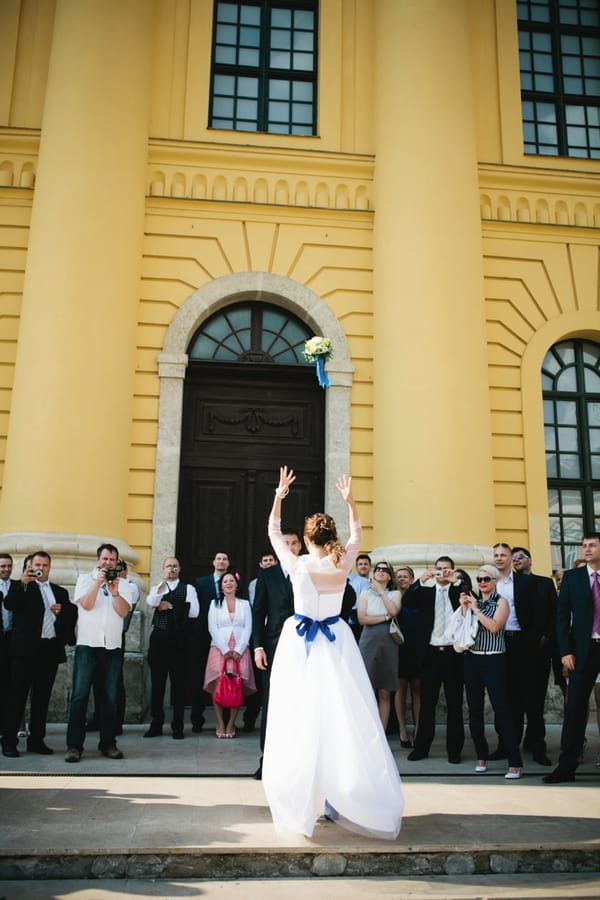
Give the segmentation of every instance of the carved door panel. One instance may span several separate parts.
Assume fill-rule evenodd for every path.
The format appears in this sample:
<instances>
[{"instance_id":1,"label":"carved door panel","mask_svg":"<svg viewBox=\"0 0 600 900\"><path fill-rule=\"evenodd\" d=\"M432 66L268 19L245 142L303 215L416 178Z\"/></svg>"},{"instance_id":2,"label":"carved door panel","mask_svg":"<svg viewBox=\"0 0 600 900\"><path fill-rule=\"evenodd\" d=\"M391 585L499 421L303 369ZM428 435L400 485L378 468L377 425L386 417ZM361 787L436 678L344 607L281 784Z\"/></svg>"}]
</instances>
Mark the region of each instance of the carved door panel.
<instances>
[{"instance_id":1,"label":"carved door panel","mask_svg":"<svg viewBox=\"0 0 600 900\"><path fill-rule=\"evenodd\" d=\"M295 470L298 478L284 506L284 523L301 530L305 515L323 508L324 484L324 391L318 386L313 369L300 366L251 365L192 362L188 368L184 392L176 554L183 564L186 581L211 572L215 551L225 550L246 583L255 576L259 555L268 547L267 520L280 465L286 464Z\"/></svg>"}]
</instances>

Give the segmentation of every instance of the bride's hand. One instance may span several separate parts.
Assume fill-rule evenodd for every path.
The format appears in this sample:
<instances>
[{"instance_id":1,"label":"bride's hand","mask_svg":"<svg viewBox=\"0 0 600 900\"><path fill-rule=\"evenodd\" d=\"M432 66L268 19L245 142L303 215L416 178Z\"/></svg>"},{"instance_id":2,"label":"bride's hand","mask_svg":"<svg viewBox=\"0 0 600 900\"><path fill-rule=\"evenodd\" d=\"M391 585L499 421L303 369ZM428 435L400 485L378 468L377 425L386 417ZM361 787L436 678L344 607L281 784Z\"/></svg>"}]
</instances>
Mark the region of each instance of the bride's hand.
<instances>
[{"instance_id":1,"label":"bride's hand","mask_svg":"<svg viewBox=\"0 0 600 900\"><path fill-rule=\"evenodd\" d=\"M352 478L344 474L337 479L336 486L339 491L342 497L347 503L352 501Z\"/></svg>"},{"instance_id":2,"label":"bride's hand","mask_svg":"<svg viewBox=\"0 0 600 900\"><path fill-rule=\"evenodd\" d=\"M289 490L290 485L297 479L292 469L288 470L287 466L282 466L280 469L280 473L279 484L276 492L281 496L286 496Z\"/></svg>"}]
</instances>

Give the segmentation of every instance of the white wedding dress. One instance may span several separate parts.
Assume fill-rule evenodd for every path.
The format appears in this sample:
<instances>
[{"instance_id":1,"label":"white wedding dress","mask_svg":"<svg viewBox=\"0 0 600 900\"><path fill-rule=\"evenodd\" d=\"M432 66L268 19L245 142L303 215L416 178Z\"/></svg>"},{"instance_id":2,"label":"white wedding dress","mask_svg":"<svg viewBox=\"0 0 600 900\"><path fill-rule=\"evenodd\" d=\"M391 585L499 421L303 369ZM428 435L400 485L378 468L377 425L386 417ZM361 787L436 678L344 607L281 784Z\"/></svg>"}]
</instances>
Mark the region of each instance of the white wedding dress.
<instances>
[{"instance_id":1,"label":"white wedding dress","mask_svg":"<svg viewBox=\"0 0 600 900\"><path fill-rule=\"evenodd\" d=\"M310 624L292 616L285 622L272 666L263 768L263 784L278 835L301 833L311 837L317 819L324 814L354 832L393 840L399 833L404 803L399 774L380 721L375 697L352 631L342 619L324 626L336 640L329 640L322 627L313 626L317 636L309 643L297 632ZM347 576L358 552L361 536L360 522L354 525L339 569L329 556L320 559L310 554L298 557L290 552L281 537L279 518L269 518L269 536L277 554L293 581L296 614L318 622L339 615Z\"/></svg>"}]
</instances>

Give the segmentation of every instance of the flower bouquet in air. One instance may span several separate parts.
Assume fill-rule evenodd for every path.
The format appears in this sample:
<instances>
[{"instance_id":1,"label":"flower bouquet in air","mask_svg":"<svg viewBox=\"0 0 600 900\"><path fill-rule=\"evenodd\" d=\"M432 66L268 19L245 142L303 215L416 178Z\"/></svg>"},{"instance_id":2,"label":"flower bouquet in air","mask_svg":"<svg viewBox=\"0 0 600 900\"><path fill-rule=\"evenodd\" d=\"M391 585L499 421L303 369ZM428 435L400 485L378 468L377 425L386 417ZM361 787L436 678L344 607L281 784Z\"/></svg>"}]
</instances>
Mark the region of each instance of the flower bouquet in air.
<instances>
[{"instance_id":1,"label":"flower bouquet in air","mask_svg":"<svg viewBox=\"0 0 600 900\"><path fill-rule=\"evenodd\" d=\"M316 371L319 384L323 389L331 385L325 369L325 361L331 358L333 354L333 348L330 340L321 336L314 336L305 342L303 354L306 361L316 363Z\"/></svg>"}]
</instances>

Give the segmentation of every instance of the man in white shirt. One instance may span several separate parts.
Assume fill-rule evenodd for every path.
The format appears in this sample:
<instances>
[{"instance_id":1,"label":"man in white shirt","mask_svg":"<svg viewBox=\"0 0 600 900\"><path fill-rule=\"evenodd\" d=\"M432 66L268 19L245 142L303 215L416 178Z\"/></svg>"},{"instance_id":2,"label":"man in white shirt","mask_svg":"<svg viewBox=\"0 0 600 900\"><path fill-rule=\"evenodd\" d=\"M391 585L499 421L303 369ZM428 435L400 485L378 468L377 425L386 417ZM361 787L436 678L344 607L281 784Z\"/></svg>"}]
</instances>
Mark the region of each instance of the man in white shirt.
<instances>
[{"instance_id":1,"label":"man in white shirt","mask_svg":"<svg viewBox=\"0 0 600 900\"><path fill-rule=\"evenodd\" d=\"M95 673L100 673L103 684L103 702L99 711L99 728L100 732L98 748L103 755L111 759L122 759L123 754L116 744L119 686L122 658L123 621L133 606L131 583L118 576L117 564L119 557L118 549L110 543L104 543L98 548L96 566L92 572L78 577L72 602L78 606L78 632L73 671L72 693L67 733L67 750L65 762L79 762L85 741L87 705Z\"/></svg>"},{"instance_id":2,"label":"man in white shirt","mask_svg":"<svg viewBox=\"0 0 600 900\"><path fill-rule=\"evenodd\" d=\"M164 699L167 677L170 677L173 707L172 734L173 739L183 739L186 678L186 647L190 632L190 621L199 618L198 596L193 586L180 580L181 567L176 557L166 557L163 566L163 580L152 588L147 598L147 604L154 609L148 653L148 662L151 674L151 724L143 737L150 738L162 735L164 719Z\"/></svg>"}]
</instances>

